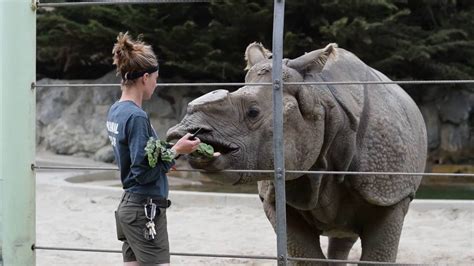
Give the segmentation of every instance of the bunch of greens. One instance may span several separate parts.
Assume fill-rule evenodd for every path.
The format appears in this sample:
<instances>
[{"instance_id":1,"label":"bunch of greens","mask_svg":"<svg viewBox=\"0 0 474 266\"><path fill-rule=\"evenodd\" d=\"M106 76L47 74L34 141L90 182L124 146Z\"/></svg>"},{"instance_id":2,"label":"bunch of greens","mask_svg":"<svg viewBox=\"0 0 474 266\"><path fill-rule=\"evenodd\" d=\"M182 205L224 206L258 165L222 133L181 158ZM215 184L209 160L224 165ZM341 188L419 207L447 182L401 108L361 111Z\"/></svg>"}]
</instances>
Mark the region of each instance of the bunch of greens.
<instances>
[{"instance_id":1,"label":"bunch of greens","mask_svg":"<svg viewBox=\"0 0 474 266\"><path fill-rule=\"evenodd\" d=\"M204 143L200 143L197 150L195 150L192 154L191 152L191 156L199 157L212 158L214 153L214 149L211 145Z\"/></svg>"},{"instance_id":2,"label":"bunch of greens","mask_svg":"<svg viewBox=\"0 0 474 266\"><path fill-rule=\"evenodd\" d=\"M170 162L174 159L173 154L169 148L168 147L168 143L164 141L150 137L145 148L145 150L149 163L150 167L155 167L160 157L162 161L166 162Z\"/></svg>"},{"instance_id":3,"label":"bunch of greens","mask_svg":"<svg viewBox=\"0 0 474 266\"><path fill-rule=\"evenodd\" d=\"M146 155L148 159L150 167L155 167L159 159L165 162L171 162L174 158L173 152L170 150L171 145L165 141L157 139L150 137L145 148ZM204 143L200 143L197 150L192 153L191 152L191 156L200 157L212 158L214 153L214 149L211 145Z\"/></svg>"}]
</instances>

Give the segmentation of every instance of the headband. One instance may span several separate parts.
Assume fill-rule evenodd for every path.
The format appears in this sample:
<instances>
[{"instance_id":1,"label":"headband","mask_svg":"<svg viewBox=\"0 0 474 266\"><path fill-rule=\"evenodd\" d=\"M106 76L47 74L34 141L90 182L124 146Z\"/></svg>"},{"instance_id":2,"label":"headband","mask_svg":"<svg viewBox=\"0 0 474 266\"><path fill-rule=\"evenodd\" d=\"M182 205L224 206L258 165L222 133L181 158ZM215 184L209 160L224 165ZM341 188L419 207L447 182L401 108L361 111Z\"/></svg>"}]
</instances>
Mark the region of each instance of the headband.
<instances>
[{"instance_id":1,"label":"headband","mask_svg":"<svg viewBox=\"0 0 474 266\"><path fill-rule=\"evenodd\" d=\"M138 71L128 72L121 76L125 80L133 80L143 76L146 73L150 74L155 72L158 71L159 71L159 65L157 65L148 68L142 71Z\"/></svg>"}]
</instances>

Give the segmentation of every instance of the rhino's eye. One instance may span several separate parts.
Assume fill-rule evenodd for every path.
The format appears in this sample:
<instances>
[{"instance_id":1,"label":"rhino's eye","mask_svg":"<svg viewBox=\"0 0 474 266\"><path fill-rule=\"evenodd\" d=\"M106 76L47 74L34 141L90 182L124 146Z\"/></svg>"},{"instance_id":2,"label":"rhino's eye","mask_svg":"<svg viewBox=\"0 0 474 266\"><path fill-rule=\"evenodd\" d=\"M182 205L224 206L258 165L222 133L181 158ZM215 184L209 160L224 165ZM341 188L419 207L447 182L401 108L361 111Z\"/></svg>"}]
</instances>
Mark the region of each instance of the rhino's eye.
<instances>
[{"instance_id":1,"label":"rhino's eye","mask_svg":"<svg viewBox=\"0 0 474 266\"><path fill-rule=\"evenodd\" d=\"M247 113L247 116L251 118L256 118L259 114L259 110L257 108L253 107L249 109Z\"/></svg>"}]
</instances>

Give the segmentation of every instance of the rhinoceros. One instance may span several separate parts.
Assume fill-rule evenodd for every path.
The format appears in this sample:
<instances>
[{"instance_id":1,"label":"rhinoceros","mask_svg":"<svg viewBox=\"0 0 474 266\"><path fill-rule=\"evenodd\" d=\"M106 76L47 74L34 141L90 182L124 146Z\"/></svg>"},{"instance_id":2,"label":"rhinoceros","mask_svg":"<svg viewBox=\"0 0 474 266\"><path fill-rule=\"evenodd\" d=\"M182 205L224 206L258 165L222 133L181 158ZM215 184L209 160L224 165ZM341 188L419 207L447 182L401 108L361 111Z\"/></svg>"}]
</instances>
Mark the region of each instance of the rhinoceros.
<instances>
[{"instance_id":1,"label":"rhinoceros","mask_svg":"<svg viewBox=\"0 0 474 266\"><path fill-rule=\"evenodd\" d=\"M424 171L427 153L427 138L424 120L415 103L403 89L396 84L334 85L285 85L283 92L285 169L291 170L382 172L399 172L420 173ZM347 259L350 250L357 239L361 238L362 252L360 260L394 262L396 258L404 218L421 180L421 175L402 176L389 174L362 174L355 175L333 174L292 174L286 174L286 198L288 254L293 257L326 258L319 243L321 235L329 237L327 257L331 259ZM186 114L182 121L167 132L168 139L176 139L201 127L200 140L212 145L221 155L208 159L188 157L190 165L195 168L206 170L206 175L220 181L232 184L240 184L258 180L258 192L266 215L274 228L276 224L274 173L250 173L218 172L225 169L273 169L272 87L262 86L244 86L233 92L225 90L215 90L200 97L189 103ZM325 48L312 51L297 58L283 60L283 82L391 81L384 74L368 66L352 53L329 43ZM271 53L259 43L251 43L244 52L247 63L246 83L272 82L272 66Z\"/></svg>"}]
</instances>

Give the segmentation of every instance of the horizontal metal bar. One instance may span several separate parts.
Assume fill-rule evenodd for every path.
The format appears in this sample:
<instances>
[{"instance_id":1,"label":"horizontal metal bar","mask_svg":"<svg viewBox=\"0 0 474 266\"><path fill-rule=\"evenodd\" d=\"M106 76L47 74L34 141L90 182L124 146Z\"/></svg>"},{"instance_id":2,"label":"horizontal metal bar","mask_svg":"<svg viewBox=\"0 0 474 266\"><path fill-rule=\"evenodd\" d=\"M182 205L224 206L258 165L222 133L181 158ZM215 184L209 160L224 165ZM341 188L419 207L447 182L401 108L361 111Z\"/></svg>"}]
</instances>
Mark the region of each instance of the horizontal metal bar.
<instances>
[{"instance_id":1,"label":"horizontal metal bar","mask_svg":"<svg viewBox=\"0 0 474 266\"><path fill-rule=\"evenodd\" d=\"M290 261L297 261L314 262L335 263L343 263L356 264L356 265L360 264L381 265L427 265L425 264L419 264L405 263L387 262L367 261L344 260L332 259L326 259L308 258L292 257L288 257L287 260Z\"/></svg>"},{"instance_id":2,"label":"horizontal metal bar","mask_svg":"<svg viewBox=\"0 0 474 266\"><path fill-rule=\"evenodd\" d=\"M255 170L237 169L225 169L227 170L222 170L218 172L237 173L272 173L272 174L276 171L272 170ZM205 172L216 173L216 171L206 171L202 169L177 169L172 171L181 172Z\"/></svg>"},{"instance_id":3,"label":"horizontal metal bar","mask_svg":"<svg viewBox=\"0 0 474 266\"><path fill-rule=\"evenodd\" d=\"M318 82L286 82L283 84L290 85L354 85L375 84L474 84L474 80L408 80L404 81L403 79L398 81L350 81Z\"/></svg>"},{"instance_id":4,"label":"horizontal metal bar","mask_svg":"<svg viewBox=\"0 0 474 266\"><path fill-rule=\"evenodd\" d=\"M100 249L96 249L80 248L73 248L57 247L39 246L35 246L31 248L34 250L46 250L65 251L71 251L90 252L109 253L122 253L122 251L120 250Z\"/></svg>"},{"instance_id":5,"label":"horizontal metal bar","mask_svg":"<svg viewBox=\"0 0 474 266\"><path fill-rule=\"evenodd\" d=\"M474 80L421 80L417 81L348 81L326 82L284 82L283 85L352 85L375 84L443 84L474 84ZM158 83L156 87L177 87L186 86L190 87L201 86L272 86L272 83L252 83L234 82L229 83ZM35 87L107 87L122 86L119 84L66 84L38 84L32 85Z\"/></svg>"},{"instance_id":6,"label":"horizontal metal bar","mask_svg":"<svg viewBox=\"0 0 474 266\"><path fill-rule=\"evenodd\" d=\"M277 260L277 257L271 256L246 255L222 254L198 253L187 253L171 252L170 255L173 256L180 256L201 257L205 257L228 258L252 259L270 260ZM45 246L36 246L32 249L39 250L44 250L67 251L89 252L110 253L122 253L122 251L120 250L100 249L80 248L51 247Z\"/></svg>"},{"instance_id":7,"label":"horizontal metal bar","mask_svg":"<svg viewBox=\"0 0 474 266\"><path fill-rule=\"evenodd\" d=\"M255 83L235 82L230 82L228 83L159 83L158 82L157 87L161 87L161 86L166 87L170 87L189 86L272 86L272 83L267 83L269 82L263 83Z\"/></svg>"},{"instance_id":8,"label":"horizontal metal bar","mask_svg":"<svg viewBox=\"0 0 474 266\"><path fill-rule=\"evenodd\" d=\"M203 2L207 3L211 0L113 0L111 1L89 2L50 2L44 3L38 2L37 5L38 8L53 7L68 7L87 6L110 5L123 5L128 4L126 5L145 4L153 4L176 3L199 3Z\"/></svg>"},{"instance_id":9,"label":"horizontal metal bar","mask_svg":"<svg viewBox=\"0 0 474 266\"><path fill-rule=\"evenodd\" d=\"M233 83L158 83L156 87L182 87L180 86L186 87L209 86L272 86L272 83L250 83L237 82ZM33 85L35 88L40 87L120 87L122 84L80 84L74 83L76 84L37 84Z\"/></svg>"},{"instance_id":10,"label":"horizontal metal bar","mask_svg":"<svg viewBox=\"0 0 474 266\"><path fill-rule=\"evenodd\" d=\"M428 173L406 172L367 172L345 171L315 171L293 170L286 170L285 173L315 174L354 175L384 175L407 176L446 176L469 177L474 177L474 173ZM120 169L113 167L99 167L77 166L39 166L35 165L31 167L36 170L113 170L117 171ZM275 173L275 170L256 170L234 169L227 169L218 172L226 173L224 172L233 173ZM204 170L200 169L176 169L175 172L209 172ZM215 171L211 173L216 173Z\"/></svg>"},{"instance_id":11,"label":"horizontal metal bar","mask_svg":"<svg viewBox=\"0 0 474 266\"><path fill-rule=\"evenodd\" d=\"M232 258L249 259L270 260L277 260L277 257L271 256L267 256L247 255L240 255L224 254L220 254L200 253L175 253L171 252L170 255L175 256L183 256L202 257L206 257L227 258Z\"/></svg>"},{"instance_id":12,"label":"horizontal metal bar","mask_svg":"<svg viewBox=\"0 0 474 266\"><path fill-rule=\"evenodd\" d=\"M263 260L277 260L277 257L273 256L246 255L222 254L200 253L191 253L171 252L170 255L173 256L205 257L226 258L250 259ZM292 257L288 257L288 261L300 261L315 262L338 263L348 263L359 264L359 263L375 265L423 265L421 264L397 263L387 262L363 261L347 260L325 259L308 258ZM81 248L50 247L46 246L34 246L33 249L38 250L69 251L86 252L111 253L122 253L122 250L101 249Z\"/></svg>"},{"instance_id":13,"label":"horizontal metal bar","mask_svg":"<svg viewBox=\"0 0 474 266\"><path fill-rule=\"evenodd\" d=\"M406 176L410 175L421 176L461 176L474 177L474 173L427 173L405 172L367 172L345 171L312 171L292 170L286 170L286 173L291 173L314 174L330 174L341 175L339 174L348 175L387 175Z\"/></svg>"},{"instance_id":14,"label":"horizontal metal bar","mask_svg":"<svg viewBox=\"0 0 474 266\"><path fill-rule=\"evenodd\" d=\"M35 170L107 170L111 171L110 170L118 171L119 169L116 167L104 167L84 166L39 166L35 165L31 167Z\"/></svg>"}]
</instances>

